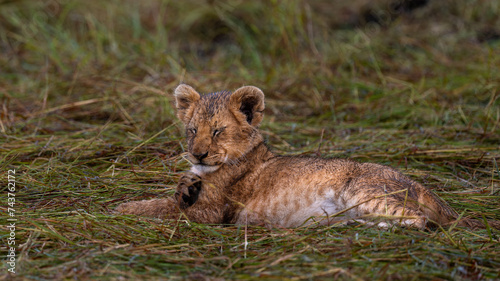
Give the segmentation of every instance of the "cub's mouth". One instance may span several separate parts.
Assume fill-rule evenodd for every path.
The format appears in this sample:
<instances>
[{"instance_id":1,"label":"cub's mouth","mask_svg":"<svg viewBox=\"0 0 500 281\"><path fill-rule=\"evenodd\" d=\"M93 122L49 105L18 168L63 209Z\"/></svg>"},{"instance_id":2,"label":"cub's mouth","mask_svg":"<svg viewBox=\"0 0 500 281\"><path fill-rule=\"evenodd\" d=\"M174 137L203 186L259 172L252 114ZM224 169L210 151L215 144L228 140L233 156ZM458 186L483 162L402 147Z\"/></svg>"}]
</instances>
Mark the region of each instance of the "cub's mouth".
<instances>
[{"instance_id":1,"label":"cub's mouth","mask_svg":"<svg viewBox=\"0 0 500 281\"><path fill-rule=\"evenodd\" d=\"M200 176L217 171L220 167L223 164L213 159L198 159L195 157L190 153L189 154L188 152L187 159L191 164L192 165L191 172L192 172ZM211 161L206 161L208 160L213 160Z\"/></svg>"},{"instance_id":2,"label":"cub's mouth","mask_svg":"<svg viewBox=\"0 0 500 281\"><path fill-rule=\"evenodd\" d=\"M201 159L196 158L195 156L190 153L187 154L187 159L192 165L207 166L207 167L214 166L219 166L223 164L220 160L215 157L208 157Z\"/></svg>"}]
</instances>

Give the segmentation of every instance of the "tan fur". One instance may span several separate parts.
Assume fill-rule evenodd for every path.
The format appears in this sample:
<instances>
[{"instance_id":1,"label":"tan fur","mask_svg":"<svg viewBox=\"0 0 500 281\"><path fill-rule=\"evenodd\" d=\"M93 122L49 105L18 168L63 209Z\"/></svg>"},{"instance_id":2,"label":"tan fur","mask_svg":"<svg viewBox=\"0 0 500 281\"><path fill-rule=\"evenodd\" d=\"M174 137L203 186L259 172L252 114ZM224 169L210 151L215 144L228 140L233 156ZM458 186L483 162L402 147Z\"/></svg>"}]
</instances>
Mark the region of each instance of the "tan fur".
<instances>
[{"instance_id":1,"label":"tan fur","mask_svg":"<svg viewBox=\"0 0 500 281\"><path fill-rule=\"evenodd\" d=\"M188 144L188 159L194 167L181 178L174 198L157 199L126 203L119 206L117 212L164 218L178 218L181 211L191 220L200 223L212 223L261 224L269 226L295 227L316 222L330 224L340 220L357 219L371 223L373 216L386 218L376 222L380 226L387 226L394 223L422 228L429 222L444 225L452 223L459 216L448 205L426 188L392 168L378 164L362 163L344 159L325 159L313 157L292 157L276 156L269 150L257 128L262 120L264 107L264 95L260 89L250 86L242 87L233 93L221 92L200 96L191 86L181 85L175 90L176 105L179 119L185 124ZM481 225L478 221L462 220L458 224L473 227Z\"/></svg>"}]
</instances>

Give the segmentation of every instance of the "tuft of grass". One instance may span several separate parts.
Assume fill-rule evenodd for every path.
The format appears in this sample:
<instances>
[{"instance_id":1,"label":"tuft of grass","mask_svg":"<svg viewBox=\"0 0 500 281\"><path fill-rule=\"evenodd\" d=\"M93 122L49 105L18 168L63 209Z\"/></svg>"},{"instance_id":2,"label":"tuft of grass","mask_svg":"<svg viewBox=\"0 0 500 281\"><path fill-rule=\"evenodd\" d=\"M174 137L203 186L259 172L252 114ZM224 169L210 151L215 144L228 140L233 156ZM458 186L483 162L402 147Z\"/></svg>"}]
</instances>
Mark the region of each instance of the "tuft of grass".
<instances>
[{"instance_id":1,"label":"tuft of grass","mask_svg":"<svg viewBox=\"0 0 500 281\"><path fill-rule=\"evenodd\" d=\"M120 202L170 196L182 172L188 169L182 130L172 105L172 89L183 81L204 92L234 89L245 84L257 85L266 93L266 117L261 130L272 149L281 154L311 154L326 157L345 157L395 166L436 192L463 216L500 220L500 145L500 40L500 10L496 1L430 1L420 8L394 5L413 1L306 1L79 1L73 0L49 2L27 0L0 2L0 178L6 185L8 169L16 170L16 275L8 275L6 262L2 264L1 278L48 280L73 279L137 280L164 279L240 280L245 279L288 280L387 280L491 280L500 278L500 251L498 231L493 229L474 231L460 227L422 231L397 227L384 230L361 224L291 229L192 224L181 217L175 222L112 214L113 210ZM7 251L8 232L0 233L2 253ZM6 190L0 204L1 214L7 214Z\"/></svg>"}]
</instances>

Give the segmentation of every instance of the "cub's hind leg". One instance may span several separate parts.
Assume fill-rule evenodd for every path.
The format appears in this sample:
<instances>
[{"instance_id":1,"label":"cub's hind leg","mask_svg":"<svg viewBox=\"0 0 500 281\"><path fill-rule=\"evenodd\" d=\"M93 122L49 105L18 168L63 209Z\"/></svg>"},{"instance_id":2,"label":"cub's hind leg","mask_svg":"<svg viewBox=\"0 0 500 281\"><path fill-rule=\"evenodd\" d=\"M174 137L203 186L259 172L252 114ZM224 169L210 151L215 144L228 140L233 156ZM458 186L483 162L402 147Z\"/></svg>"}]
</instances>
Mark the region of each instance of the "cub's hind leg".
<instances>
[{"instance_id":1,"label":"cub's hind leg","mask_svg":"<svg viewBox=\"0 0 500 281\"><path fill-rule=\"evenodd\" d=\"M372 176L360 177L352 180L344 189L342 193L341 199L344 203L346 208L353 208L349 213L351 217L357 217L363 220L372 217L377 217L385 220L376 224L381 227L387 227L393 224L422 228L426 227L427 219L421 210L417 201L418 198L412 181L406 178L386 178L376 177Z\"/></svg>"}]
</instances>

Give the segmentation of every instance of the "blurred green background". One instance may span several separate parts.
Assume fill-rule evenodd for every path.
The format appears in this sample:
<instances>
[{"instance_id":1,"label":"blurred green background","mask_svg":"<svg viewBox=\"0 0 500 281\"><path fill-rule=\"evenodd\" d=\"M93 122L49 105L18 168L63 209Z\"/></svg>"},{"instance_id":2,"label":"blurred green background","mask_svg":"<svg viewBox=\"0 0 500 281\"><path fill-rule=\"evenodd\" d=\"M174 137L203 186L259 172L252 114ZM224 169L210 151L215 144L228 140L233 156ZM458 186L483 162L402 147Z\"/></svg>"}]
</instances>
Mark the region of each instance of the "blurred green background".
<instances>
[{"instance_id":1,"label":"blurred green background","mask_svg":"<svg viewBox=\"0 0 500 281\"><path fill-rule=\"evenodd\" d=\"M340 122L365 122L377 125L418 127L466 125L483 130L484 134L495 132L498 120L499 38L500 34L499 3L495 1L337 1L11 1L3 1L0 5L1 89L7 110L2 117L5 129L17 121L29 121L31 115L74 102L99 98L104 99L80 108L85 113L97 113L70 117L106 121L112 114L119 115L116 102L121 104L133 122L153 131L163 128L172 118L171 109L160 108L170 97L173 87L182 82L191 84L202 92L231 90L242 85L251 84L262 88L268 97L268 115L276 116L277 120L328 120L330 126ZM51 112L61 115L67 108Z\"/></svg>"}]
</instances>

